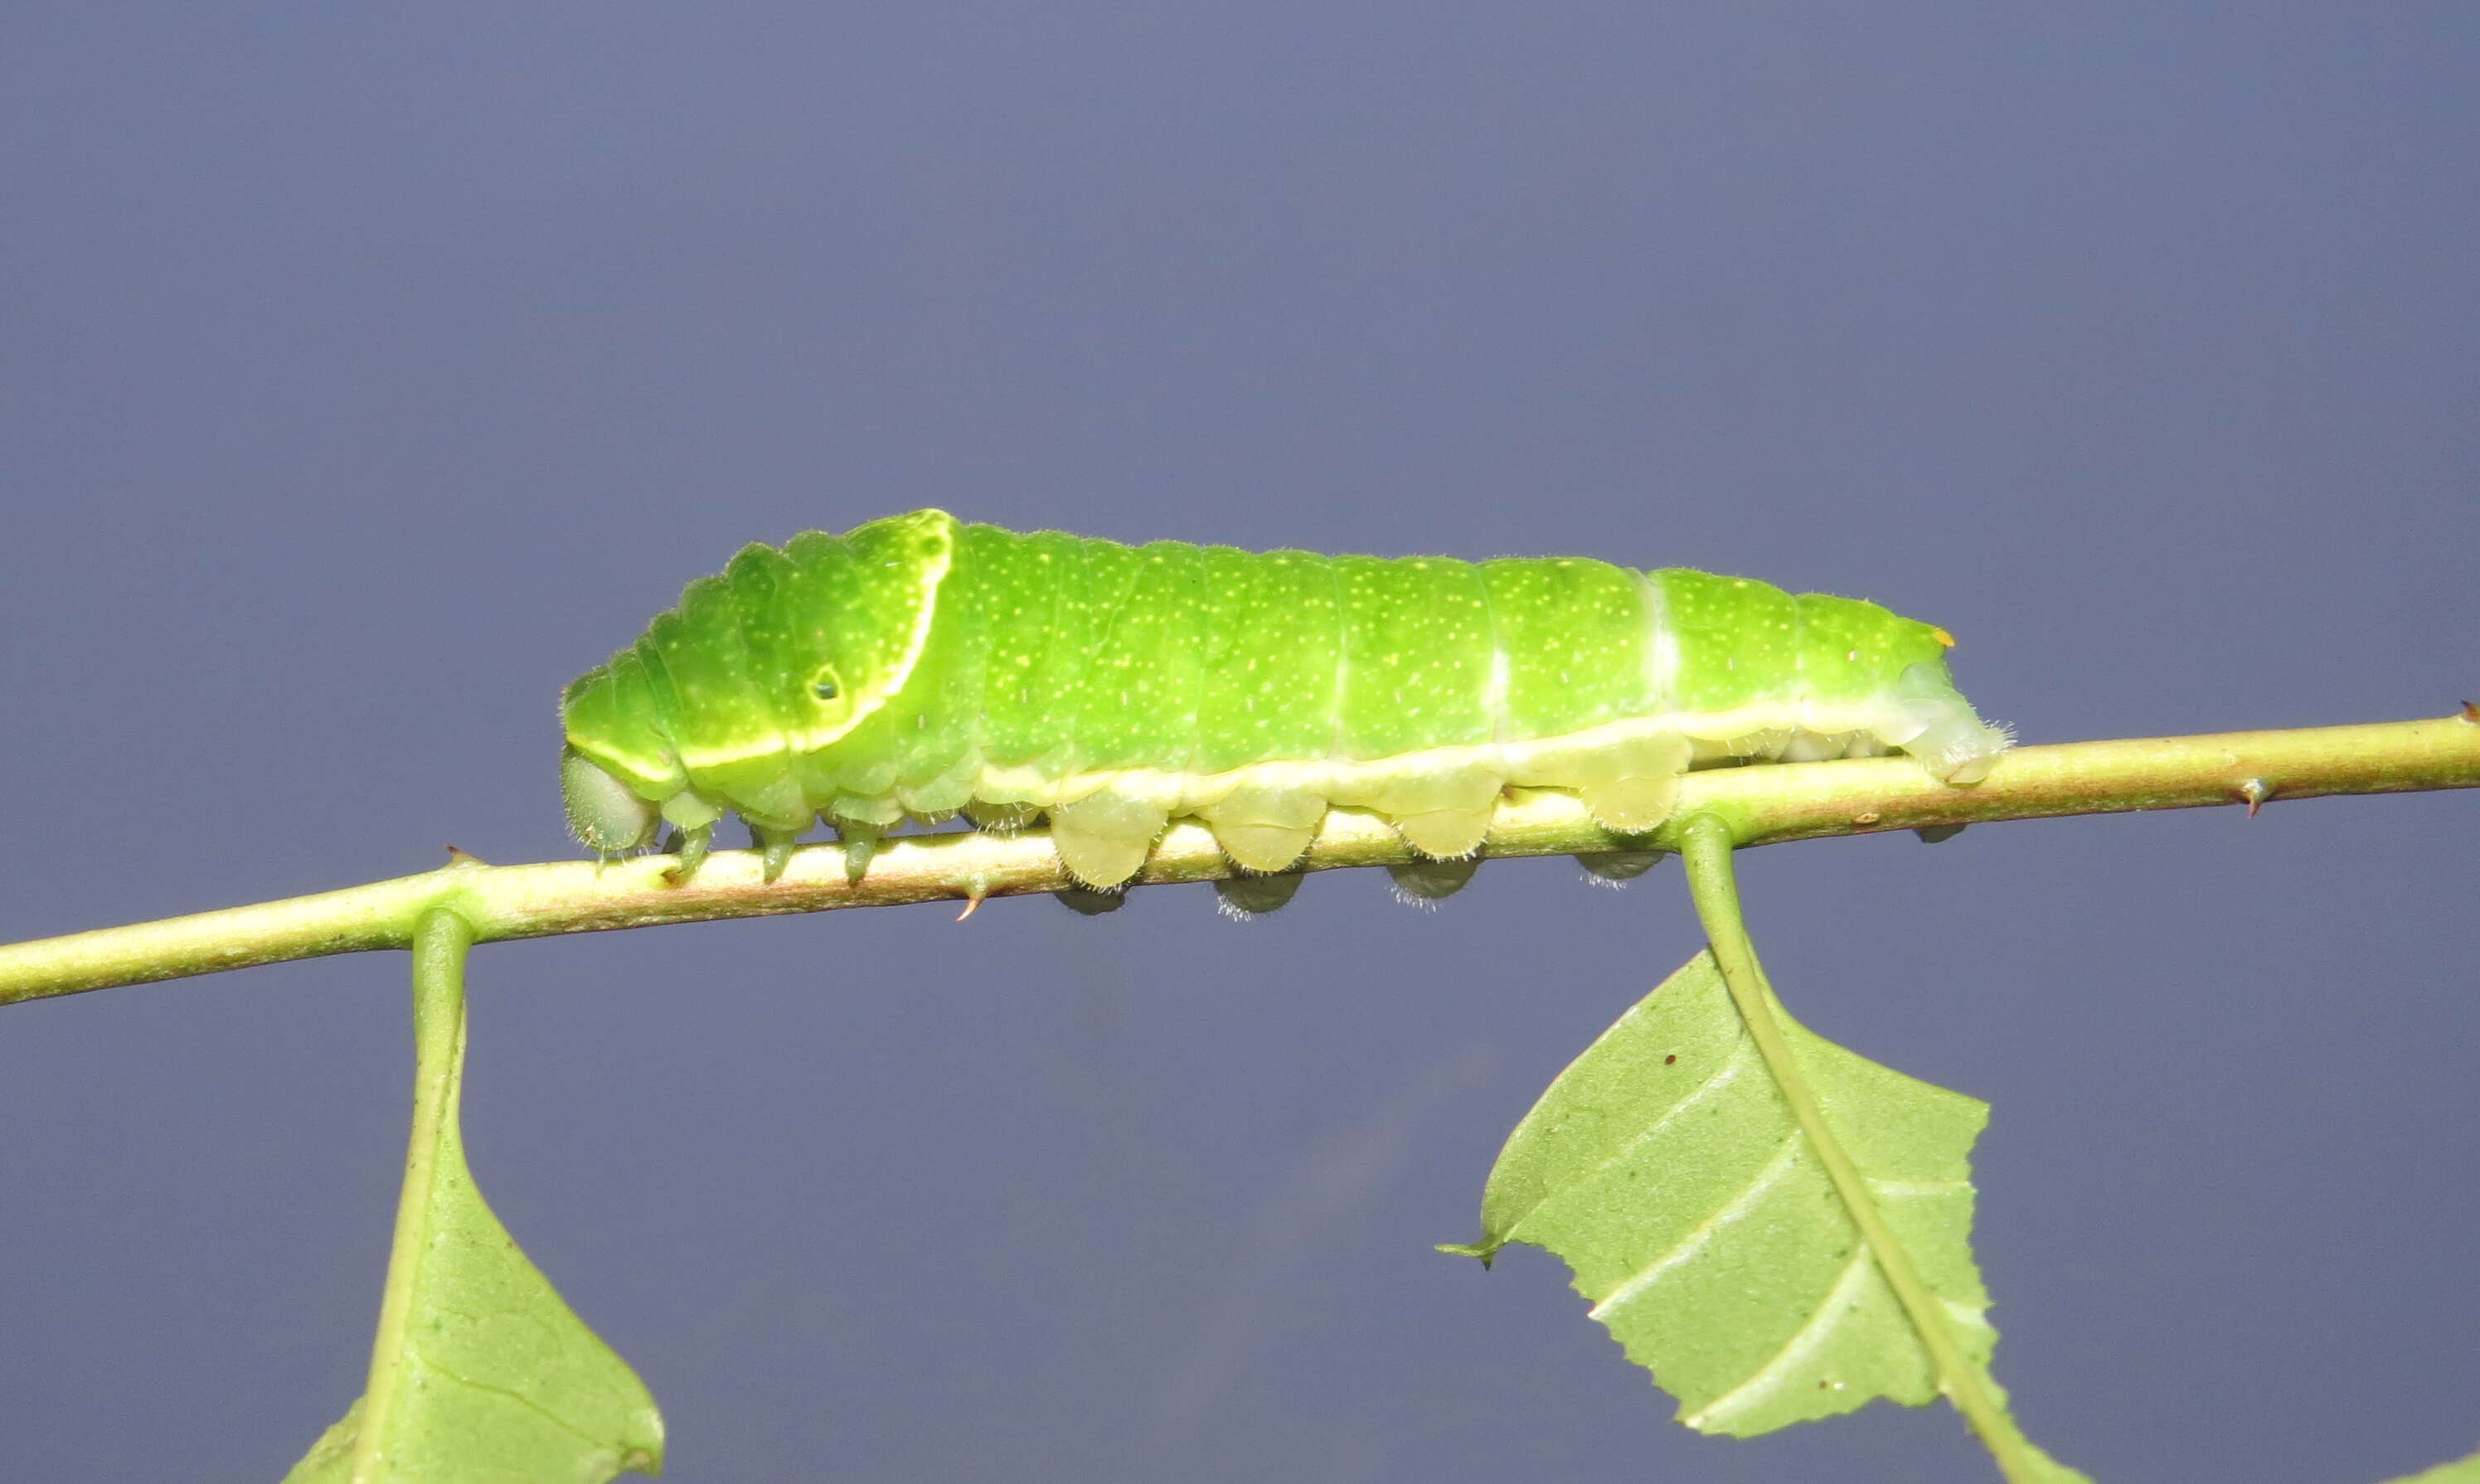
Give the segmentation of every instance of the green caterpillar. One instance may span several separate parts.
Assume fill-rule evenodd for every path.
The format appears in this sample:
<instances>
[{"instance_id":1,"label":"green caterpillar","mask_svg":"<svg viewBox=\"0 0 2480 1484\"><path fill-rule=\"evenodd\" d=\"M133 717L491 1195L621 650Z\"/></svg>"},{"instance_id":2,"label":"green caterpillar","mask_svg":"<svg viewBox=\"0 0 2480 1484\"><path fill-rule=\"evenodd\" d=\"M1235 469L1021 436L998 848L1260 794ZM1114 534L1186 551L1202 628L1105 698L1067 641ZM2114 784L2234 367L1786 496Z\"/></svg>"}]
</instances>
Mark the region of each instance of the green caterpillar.
<instances>
[{"instance_id":1,"label":"green caterpillar","mask_svg":"<svg viewBox=\"0 0 2480 1484\"><path fill-rule=\"evenodd\" d=\"M576 835L602 855L650 846L665 820L679 831L682 876L694 871L723 812L738 811L779 875L797 836L822 815L863 849L891 825L967 812L977 824L1010 826L1046 814L1067 869L1098 890L1129 881L1173 816L1201 819L1239 867L1274 874L1297 863L1330 806L1380 812L1421 856L1447 862L1473 856L1506 785L1570 789L1607 829L1647 832L1670 814L1680 776L1695 765L1909 753L1947 781L1976 781L2007 743L1952 687L1944 631L1868 602L1676 568L1638 572L1584 558L1465 560L1263 553L1165 541L1135 547L1055 532L1020 534L929 510L741 550L721 575L699 579L630 647L570 684L564 696L563 794Z\"/></svg>"}]
</instances>

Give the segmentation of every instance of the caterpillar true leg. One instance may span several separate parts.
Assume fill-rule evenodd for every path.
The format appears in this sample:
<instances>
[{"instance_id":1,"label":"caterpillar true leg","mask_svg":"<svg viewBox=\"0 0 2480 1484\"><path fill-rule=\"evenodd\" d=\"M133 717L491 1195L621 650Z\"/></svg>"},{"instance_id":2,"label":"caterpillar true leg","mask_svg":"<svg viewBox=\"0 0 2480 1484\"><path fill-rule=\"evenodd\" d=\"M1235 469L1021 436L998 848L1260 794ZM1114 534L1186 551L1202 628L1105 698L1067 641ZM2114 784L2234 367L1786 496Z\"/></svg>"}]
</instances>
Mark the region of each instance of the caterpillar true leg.
<instances>
[{"instance_id":1,"label":"caterpillar true leg","mask_svg":"<svg viewBox=\"0 0 2480 1484\"><path fill-rule=\"evenodd\" d=\"M676 863L664 872L666 879L676 883L684 883L692 878L709 853L713 826L707 824L688 829L676 830L669 844L670 851L678 857Z\"/></svg>"}]
</instances>

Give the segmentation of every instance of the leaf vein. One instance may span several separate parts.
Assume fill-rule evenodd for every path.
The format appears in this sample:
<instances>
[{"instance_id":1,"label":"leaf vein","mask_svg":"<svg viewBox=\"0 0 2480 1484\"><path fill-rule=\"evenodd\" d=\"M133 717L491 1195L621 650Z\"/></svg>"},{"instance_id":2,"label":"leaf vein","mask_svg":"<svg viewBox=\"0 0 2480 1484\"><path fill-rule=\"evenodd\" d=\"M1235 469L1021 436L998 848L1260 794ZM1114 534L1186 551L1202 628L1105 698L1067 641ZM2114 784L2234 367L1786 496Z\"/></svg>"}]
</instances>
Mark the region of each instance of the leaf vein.
<instances>
[{"instance_id":1,"label":"leaf vein","mask_svg":"<svg viewBox=\"0 0 2480 1484\"><path fill-rule=\"evenodd\" d=\"M1692 1108L1733 1082L1755 1059L1753 1041L1744 1038L1726 1059L1648 1126L1616 1149L1579 1171L1576 1178L1579 1183L1596 1177L1625 1160Z\"/></svg>"},{"instance_id":2,"label":"leaf vein","mask_svg":"<svg viewBox=\"0 0 2480 1484\"><path fill-rule=\"evenodd\" d=\"M1969 1181L1960 1179L1923 1181L1887 1180L1871 1177L1868 1183L1873 1194L1898 1198L1933 1196L1970 1190Z\"/></svg>"},{"instance_id":3,"label":"leaf vein","mask_svg":"<svg viewBox=\"0 0 2480 1484\"><path fill-rule=\"evenodd\" d=\"M1738 1195L1691 1229L1678 1242L1627 1278L1589 1311L1589 1317L1599 1320L1606 1311L1625 1304L1670 1270L1692 1258L1708 1244L1720 1228L1749 1212L1759 1198L1794 1169L1802 1140L1795 1128L1781 1139L1772 1155Z\"/></svg>"},{"instance_id":4,"label":"leaf vein","mask_svg":"<svg viewBox=\"0 0 2480 1484\"><path fill-rule=\"evenodd\" d=\"M1682 1420L1701 1430L1734 1414L1750 1409L1791 1378L1797 1366L1822 1347L1837 1325L1857 1309L1861 1290L1873 1267L1873 1255L1865 1241L1857 1243L1852 1257L1807 1321L1768 1360L1738 1386Z\"/></svg>"}]
</instances>

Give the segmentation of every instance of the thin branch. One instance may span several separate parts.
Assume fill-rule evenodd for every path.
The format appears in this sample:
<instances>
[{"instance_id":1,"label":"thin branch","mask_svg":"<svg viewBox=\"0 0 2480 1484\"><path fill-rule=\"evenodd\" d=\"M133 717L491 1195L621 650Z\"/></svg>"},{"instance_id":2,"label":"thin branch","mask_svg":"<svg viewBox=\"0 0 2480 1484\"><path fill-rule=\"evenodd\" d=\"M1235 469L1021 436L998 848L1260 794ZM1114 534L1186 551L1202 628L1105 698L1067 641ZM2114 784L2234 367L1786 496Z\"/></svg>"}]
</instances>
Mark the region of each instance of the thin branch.
<instances>
[{"instance_id":1,"label":"thin branch","mask_svg":"<svg viewBox=\"0 0 2480 1484\"><path fill-rule=\"evenodd\" d=\"M425 910L452 906L485 941L714 919L1046 892L1072 885L1043 831L1010 835L970 832L887 840L859 882L847 880L841 848L824 844L798 850L781 881L763 883L754 852L716 852L685 884L666 881L669 857L648 857L602 866L586 861L489 867L463 857L433 872L323 894L0 947L0 1004L323 955L408 947ZM2082 814L2280 802L2325 795L2480 787L2480 705L2441 720L2028 747L2008 753L1981 784L1943 785L1904 757L1702 771L1686 779L1674 822L1708 813L1723 820L1743 848L1799 839ZM1500 805L1485 850L1491 857L1678 848L1675 824L1647 836L1616 836L1592 824L1570 795L1522 790ZM1318 870L1407 863L1414 858L1384 821L1361 811L1333 810L1301 868ZM1183 822L1168 832L1139 881L1150 883L1204 882L1236 874L1203 826Z\"/></svg>"}]
</instances>

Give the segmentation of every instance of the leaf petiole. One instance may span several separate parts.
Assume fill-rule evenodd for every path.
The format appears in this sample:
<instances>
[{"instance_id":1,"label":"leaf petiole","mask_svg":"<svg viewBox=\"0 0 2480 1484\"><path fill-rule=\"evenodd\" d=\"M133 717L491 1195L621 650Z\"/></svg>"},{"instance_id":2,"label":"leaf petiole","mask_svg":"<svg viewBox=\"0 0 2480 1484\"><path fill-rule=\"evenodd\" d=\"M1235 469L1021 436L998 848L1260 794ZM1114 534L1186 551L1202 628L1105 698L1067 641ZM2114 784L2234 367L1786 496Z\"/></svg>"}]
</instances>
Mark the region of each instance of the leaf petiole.
<instances>
[{"instance_id":1,"label":"leaf petiole","mask_svg":"<svg viewBox=\"0 0 2480 1484\"><path fill-rule=\"evenodd\" d=\"M2017 1428L1995 1379L1966 1355L1949 1316L1875 1202L1867 1178L1828 1124L1814 1087L1794 1055L1783 1029L1784 1012L1763 972L1744 920L1732 857L1736 845L1730 826L1714 813L1699 813L1680 827L1684 865L1694 905L1729 993L1779 1090L1935 1365L1940 1390L1960 1411L2011 1484L2059 1484L2087 1477L2053 1460Z\"/></svg>"}]
</instances>

